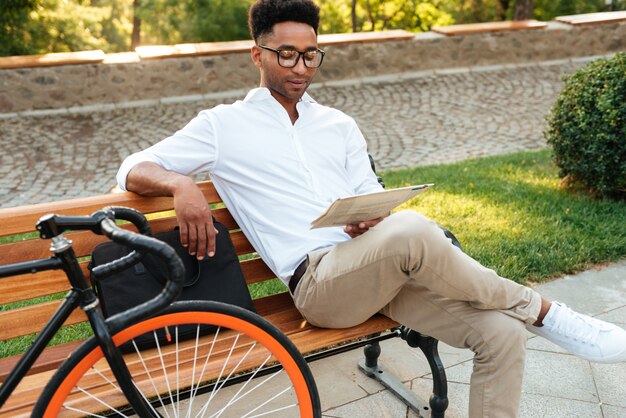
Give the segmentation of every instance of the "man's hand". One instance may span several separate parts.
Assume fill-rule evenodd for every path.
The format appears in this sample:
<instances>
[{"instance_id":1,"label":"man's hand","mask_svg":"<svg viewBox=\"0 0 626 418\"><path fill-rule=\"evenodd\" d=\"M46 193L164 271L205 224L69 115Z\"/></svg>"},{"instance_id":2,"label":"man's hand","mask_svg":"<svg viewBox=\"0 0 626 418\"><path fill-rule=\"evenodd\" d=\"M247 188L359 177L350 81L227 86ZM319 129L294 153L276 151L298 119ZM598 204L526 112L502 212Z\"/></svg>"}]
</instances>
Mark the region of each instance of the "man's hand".
<instances>
[{"instance_id":1,"label":"man's hand","mask_svg":"<svg viewBox=\"0 0 626 418\"><path fill-rule=\"evenodd\" d=\"M386 216L384 216L371 220L359 222L358 224L350 224L344 227L344 231L352 238L354 238L368 231L372 227L376 225L382 221Z\"/></svg>"},{"instance_id":2,"label":"man's hand","mask_svg":"<svg viewBox=\"0 0 626 418\"><path fill-rule=\"evenodd\" d=\"M196 255L197 259L202 260L207 254L211 258L215 253L216 248L215 241L215 237L218 232L214 227L211 212L204 196L193 180L191 183L185 183L174 192L174 207L180 230L181 245L188 248L190 255Z\"/></svg>"},{"instance_id":3,"label":"man's hand","mask_svg":"<svg viewBox=\"0 0 626 418\"><path fill-rule=\"evenodd\" d=\"M195 256L200 260L208 254L210 258L216 253L215 236L217 232L213 225L211 211L201 191L192 179L183 175L165 170L153 162L143 162L136 165L129 173L126 180L126 189L147 196L173 196L176 215L180 229L181 244L188 248L190 254Z\"/></svg>"}]
</instances>

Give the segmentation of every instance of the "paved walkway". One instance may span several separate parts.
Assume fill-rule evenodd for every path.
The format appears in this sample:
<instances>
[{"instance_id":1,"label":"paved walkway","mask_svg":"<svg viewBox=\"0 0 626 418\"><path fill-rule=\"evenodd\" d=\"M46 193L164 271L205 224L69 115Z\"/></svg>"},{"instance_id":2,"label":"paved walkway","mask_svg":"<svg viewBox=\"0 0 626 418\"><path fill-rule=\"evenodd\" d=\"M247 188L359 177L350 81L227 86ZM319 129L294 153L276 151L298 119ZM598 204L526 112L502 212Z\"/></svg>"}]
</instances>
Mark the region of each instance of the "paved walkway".
<instances>
[{"instance_id":1,"label":"paved walkway","mask_svg":"<svg viewBox=\"0 0 626 418\"><path fill-rule=\"evenodd\" d=\"M590 363L566 353L557 346L530 333L519 418L622 418L626 416L626 362L611 365ZM325 417L344 418L366 417L409 418L418 416L379 384L364 376L355 366L362 355L361 349L310 364L320 392ZM626 260L598 270L593 270L537 286L537 290L549 299L556 299L579 311L617 324L626 329ZM392 371L422 399L428 399L432 390L428 364L418 349L410 349L403 340L396 339L382 342L381 364ZM446 414L447 418L466 418L469 395L469 380L472 367L472 353L468 350L458 350L440 343L440 350L447 374L450 405Z\"/></svg>"},{"instance_id":2,"label":"paved walkway","mask_svg":"<svg viewBox=\"0 0 626 418\"><path fill-rule=\"evenodd\" d=\"M345 81L312 86L311 93L318 102L336 107L355 117L366 137L379 169L383 169L457 161L466 158L540 148L546 146L542 134L545 125L544 119L562 86L561 75L573 72L585 59L527 65L503 66L448 70ZM203 109L244 97L244 92L226 92L201 101L183 98L141 102L22 113L16 116L0 117L0 208L100 194L108 191L114 184L114 175L124 157L173 133Z\"/></svg>"}]
</instances>

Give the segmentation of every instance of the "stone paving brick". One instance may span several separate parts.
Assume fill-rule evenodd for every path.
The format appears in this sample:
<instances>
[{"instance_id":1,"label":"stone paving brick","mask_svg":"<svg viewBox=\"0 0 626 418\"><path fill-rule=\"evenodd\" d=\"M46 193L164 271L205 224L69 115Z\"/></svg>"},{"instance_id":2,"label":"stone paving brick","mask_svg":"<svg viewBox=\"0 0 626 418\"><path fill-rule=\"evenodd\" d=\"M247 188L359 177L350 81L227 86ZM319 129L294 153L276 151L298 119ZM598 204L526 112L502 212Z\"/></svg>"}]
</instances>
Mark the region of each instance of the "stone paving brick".
<instances>
[{"instance_id":1,"label":"stone paving brick","mask_svg":"<svg viewBox=\"0 0 626 418\"><path fill-rule=\"evenodd\" d=\"M562 76L573 71L585 62L552 62L548 65L498 66L481 71L425 73L413 78L410 74L314 85L310 93L320 103L338 108L355 118L368 141L369 151L376 160L378 169L385 169L453 162L468 158L542 148L546 146L542 133L545 127L545 117L562 87ZM182 127L201 110L242 98L245 93L238 90L197 100L171 101L166 100L115 106L99 105L85 109L25 114L0 119L0 208L106 193L115 185L114 176L123 158L166 137Z\"/></svg>"}]
</instances>

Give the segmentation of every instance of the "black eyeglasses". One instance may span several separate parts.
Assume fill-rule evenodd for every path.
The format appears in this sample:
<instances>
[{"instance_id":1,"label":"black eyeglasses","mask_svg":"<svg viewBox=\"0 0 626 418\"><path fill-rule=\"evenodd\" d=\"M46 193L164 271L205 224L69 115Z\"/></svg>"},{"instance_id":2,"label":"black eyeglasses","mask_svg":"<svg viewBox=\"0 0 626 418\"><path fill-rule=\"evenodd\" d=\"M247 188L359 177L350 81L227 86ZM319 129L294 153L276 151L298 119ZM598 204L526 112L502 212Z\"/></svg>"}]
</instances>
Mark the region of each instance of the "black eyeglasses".
<instances>
[{"instance_id":1,"label":"black eyeglasses","mask_svg":"<svg viewBox=\"0 0 626 418\"><path fill-rule=\"evenodd\" d=\"M276 52L278 63L281 67L292 68L296 66L301 56L303 57L303 62L307 68L318 68L322 63L325 52L320 49L310 50L302 52L290 49L283 49L285 50L271 48L263 45L257 45L261 48L269 51Z\"/></svg>"}]
</instances>

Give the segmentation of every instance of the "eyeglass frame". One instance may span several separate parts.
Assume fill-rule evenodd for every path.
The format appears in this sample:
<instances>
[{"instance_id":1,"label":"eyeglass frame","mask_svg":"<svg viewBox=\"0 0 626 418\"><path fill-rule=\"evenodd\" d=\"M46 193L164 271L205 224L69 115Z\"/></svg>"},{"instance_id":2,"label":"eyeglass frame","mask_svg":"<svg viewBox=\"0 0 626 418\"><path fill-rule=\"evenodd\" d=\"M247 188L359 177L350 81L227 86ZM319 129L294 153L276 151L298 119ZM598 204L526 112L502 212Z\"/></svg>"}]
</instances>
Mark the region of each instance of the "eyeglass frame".
<instances>
[{"instance_id":1,"label":"eyeglass frame","mask_svg":"<svg viewBox=\"0 0 626 418\"><path fill-rule=\"evenodd\" d=\"M321 57L318 67L309 67L307 64L306 59L303 58L303 62L306 68L310 68L312 69L319 68L322 64L325 55L325 51L317 47L315 50L300 51L293 49L276 49L263 45L257 44L258 47L276 53L277 61L278 65L284 68L292 68L296 67L301 57L303 57L305 53L315 51L321 53ZM293 66L285 66L280 63L280 53L284 51L290 51L298 53L298 56Z\"/></svg>"}]
</instances>

